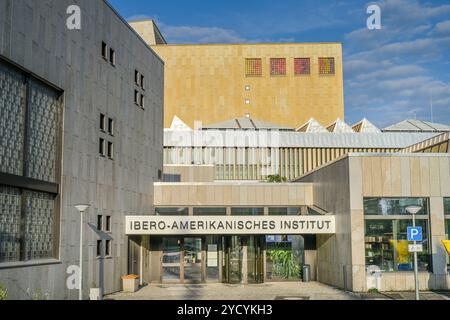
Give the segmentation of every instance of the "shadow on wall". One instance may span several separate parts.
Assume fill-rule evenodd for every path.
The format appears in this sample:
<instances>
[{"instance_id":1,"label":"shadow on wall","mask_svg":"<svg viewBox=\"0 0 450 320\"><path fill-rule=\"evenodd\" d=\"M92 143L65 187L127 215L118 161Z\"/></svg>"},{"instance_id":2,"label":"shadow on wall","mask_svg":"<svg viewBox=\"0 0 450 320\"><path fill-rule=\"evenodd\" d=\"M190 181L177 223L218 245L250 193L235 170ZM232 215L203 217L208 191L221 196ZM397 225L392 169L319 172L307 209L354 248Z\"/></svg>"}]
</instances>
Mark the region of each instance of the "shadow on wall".
<instances>
[{"instance_id":1,"label":"shadow on wall","mask_svg":"<svg viewBox=\"0 0 450 320\"><path fill-rule=\"evenodd\" d=\"M98 279L96 283L96 284L100 290L100 297L102 298L105 292L104 270L105 250L104 251L105 245L105 241L108 240L113 240L113 239L110 234L109 234L97 229L97 226L93 225L94 224L88 223L89 227L95 232L98 237L98 240L102 241L102 247L100 251L100 256L97 257L99 262Z\"/></svg>"}]
</instances>

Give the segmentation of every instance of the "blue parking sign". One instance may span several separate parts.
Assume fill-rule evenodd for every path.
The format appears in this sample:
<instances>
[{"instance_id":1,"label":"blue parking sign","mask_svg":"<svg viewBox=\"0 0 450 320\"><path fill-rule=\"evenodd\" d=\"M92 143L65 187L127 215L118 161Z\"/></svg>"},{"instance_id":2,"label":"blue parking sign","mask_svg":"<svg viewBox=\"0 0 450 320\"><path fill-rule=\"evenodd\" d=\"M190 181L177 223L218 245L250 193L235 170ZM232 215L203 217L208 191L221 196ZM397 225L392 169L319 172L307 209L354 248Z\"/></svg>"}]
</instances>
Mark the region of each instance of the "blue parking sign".
<instances>
[{"instance_id":1,"label":"blue parking sign","mask_svg":"<svg viewBox=\"0 0 450 320\"><path fill-rule=\"evenodd\" d=\"M407 230L407 240L410 241L422 241L422 227L408 227Z\"/></svg>"}]
</instances>

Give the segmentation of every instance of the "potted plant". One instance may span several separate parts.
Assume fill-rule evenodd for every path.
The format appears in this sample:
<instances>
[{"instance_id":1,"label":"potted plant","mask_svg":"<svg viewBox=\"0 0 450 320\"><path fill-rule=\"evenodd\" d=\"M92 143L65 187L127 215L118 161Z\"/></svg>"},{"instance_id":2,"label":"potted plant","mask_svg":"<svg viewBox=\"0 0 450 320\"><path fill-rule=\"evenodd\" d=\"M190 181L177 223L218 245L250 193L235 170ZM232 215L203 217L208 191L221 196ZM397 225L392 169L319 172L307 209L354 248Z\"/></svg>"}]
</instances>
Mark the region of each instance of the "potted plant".
<instances>
[{"instance_id":1,"label":"potted plant","mask_svg":"<svg viewBox=\"0 0 450 320\"><path fill-rule=\"evenodd\" d=\"M8 294L7 290L0 282L0 301L3 300L7 300Z\"/></svg>"}]
</instances>

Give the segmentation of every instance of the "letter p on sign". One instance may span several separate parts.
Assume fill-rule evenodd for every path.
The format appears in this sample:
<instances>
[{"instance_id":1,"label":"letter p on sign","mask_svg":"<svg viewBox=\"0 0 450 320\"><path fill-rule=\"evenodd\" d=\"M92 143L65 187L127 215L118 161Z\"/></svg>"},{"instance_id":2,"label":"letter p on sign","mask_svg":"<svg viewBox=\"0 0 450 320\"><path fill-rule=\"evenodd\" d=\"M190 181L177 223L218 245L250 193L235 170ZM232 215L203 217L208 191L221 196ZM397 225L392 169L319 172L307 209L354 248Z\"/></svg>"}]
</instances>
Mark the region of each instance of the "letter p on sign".
<instances>
[{"instance_id":1,"label":"letter p on sign","mask_svg":"<svg viewBox=\"0 0 450 320\"><path fill-rule=\"evenodd\" d=\"M407 230L407 240L410 241L422 241L422 227L408 227Z\"/></svg>"}]
</instances>

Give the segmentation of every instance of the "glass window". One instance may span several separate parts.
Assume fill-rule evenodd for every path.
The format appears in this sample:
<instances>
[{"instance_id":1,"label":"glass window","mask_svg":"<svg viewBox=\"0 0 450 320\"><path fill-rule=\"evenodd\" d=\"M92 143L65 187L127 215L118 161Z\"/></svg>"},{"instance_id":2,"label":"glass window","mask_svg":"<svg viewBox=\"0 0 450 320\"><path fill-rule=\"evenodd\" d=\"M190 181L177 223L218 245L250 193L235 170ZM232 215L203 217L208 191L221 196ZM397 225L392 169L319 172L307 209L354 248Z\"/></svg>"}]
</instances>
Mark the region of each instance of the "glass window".
<instances>
[{"instance_id":1,"label":"glass window","mask_svg":"<svg viewBox=\"0 0 450 320\"><path fill-rule=\"evenodd\" d=\"M101 131L105 131L105 122L106 116L104 114L100 114L100 129Z\"/></svg>"},{"instance_id":2,"label":"glass window","mask_svg":"<svg viewBox=\"0 0 450 320\"><path fill-rule=\"evenodd\" d=\"M101 257L102 253L102 240L97 240L96 253L97 257Z\"/></svg>"},{"instance_id":3,"label":"glass window","mask_svg":"<svg viewBox=\"0 0 450 320\"><path fill-rule=\"evenodd\" d=\"M450 198L444 198L444 212L446 215L450 215Z\"/></svg>"},{"instance_id":4,"label":"glass window","mask_svg":"<svg viewBox=\"0 0 450 320\"><path fill-rule=\"evenodd\" d=\"M246 59L245 64L245 68L246 76L262 76L262 60L259 58L249 58L251 59Z\"/></svg>"},{"instance_id":5,"label":"glass window","mask_svg":"<svg viewBox=\"0 0 450 320\"><path fill-rule=\"evenodd\" d=\"M110 135L114 135L114 120L112 118L108 118L108 132Z\"/></svg>"},{"instance_id":6,"label":"glass window","mask_svg":"<svg viewBox=\"0 0 450 320\"><path fill-rule=\"evenodd\" d=\"M333 58L319 58L319 73L322 75L334 75L335 73L335 59Z\"/></svg>"},{"instance_id":7,"label":"glass window","mask_svg":"<svg viewBox=\"0 0 450 320\"><path fill-rule=\"evenodd\" d=\"M238 216L251 216L264 215L264 208L231 208L231 215Z\"/></svg>"},{"instance_id":8,"label":"glass window","mask_svg":"<svg viewBox=\"0 0 450 320\"><path fill-rule=\"evenodd\" d=\"M364 211L365 215L379 215L383 216L396 215L411 215L406 210L407 207L412 206L419 206L423 208L422 210L418 212L418 215L428 215L428 198L364 198Z\"/></svg>"},{"instance_id":9,"label":"glass window","mask_svg":"<svg viewBox=\"0 0 450 320\"><path fill-rule=\"evenodd\" d=\"M111 230L111 216L106 216L106 225L105 230L108 232L112 231Z\"/></svg>"},{"instance_id":10,"label":"glass window","mask_svg":"<svg viewBox=\"0 0 450 320\"><path fill-rule=\"evenodd\" d=\"M99 230L103 230L103 217L102 215L98 215L97 218L97 229Z\"/></svg>"},{"instance_id":11,"label":"glass window","mask_svg":"<svg viewBox=\"0 0 450 320\"><path fill-rule=\"evenodd\" d=\"M284 215L300 215L301 213L301 208L299 207L273 207L269 208L269 215L279 215L277 216Z\"/></svg>"},{"instance_id":12,"label":"glass window","mask_svg":"<svg viewBox=\"0 0 450 320\"><path fill-rule=\"evenodd\" d=\"M106 240L105 243L105 256L107 257L111 256L111 240Z\"/></svg>"},{"instance_id":13,"label":"glass window","mask_svg":"<svg viewBox=\"0 0 450 320\"><path fill-rule=\"evenodd\" d=\"M108 142L108 158L113 159L114 157L114 146L112 142Z\"/></svg>"},{"instance_id":14,"label":"glass window","mask_svg":"<svg viewBox=\"0 0 450 320\"><path fill-rule=\"evenodd\" d=\"M304 256L305 242L303 237L298 235L293 236L289 235L268 235L266 238L266 279L269 281L299 280L301 275L301 266L304 262Z\"/></svg>"},{"instance_id":15,"label":"glass window","mask_svg":"<svg viewBox=\"0 0 450 320\"><path fill-rule=\"evenodd\" d=\"M99 141L99 151L100 155L105 156L106 152L105 151L105 143L106 143L104 139L102 138L100 138Z\"/></svg>"},{"instance_id":16,"label":"glass window","mask_svg":"<svg viewBox=\"0 0 450 320\"><path fill-rule=\"evenodd\" d=\"M105 59L107 59L107 46L105 42L102 42L102 57Z\"/></svg>"},{"instance_id":17,"label":"glass window","mask_svg":"<svg viewBox=\"0 0 450 320\"><path fill-rule=\"evenodd\" d=\"M270 59L271 69L271 75L286 75L286 59L284 58L272 58Z\"/></svg>"},{"instance_id":18,"label":"glass window","mask_svg":"<svg viewBox=\"0 0 450 320\"><path fill-rule=\"evenodd\" d=\"M136 89L134 92L134 103L137 105L139 105L139 93Z\"/></svg>"},{"instance_id":19,"label":"glass window","mask_svg":"<svg viewBox=\"0 0 450 320\"><path fill-rule=\"evenodd\" d=\"M194 208L193 211L194 216L221 216L226 215L226 208Z\"/></svg>"},{"instance_id":20,"label":"glass window","mask_svg":"<svg viewBox=\"0 0 450 320\"><path fill-rule=\"evenodd\" d=\"M407 239L407 227L412 225L412 220L406 219L398 220L400 219L384 219L380 220L365 220L365 247L366 267L373 265L377 266L384 271L413 271L413 254L408 252L408 246L410 243ZM416 220L416 225L422 227L423 233L423 239L422 243L424 251L418 254L418 263L419 271L430 271L430 262L428 228L428 221L423 219Z\"/></svg>"},{"instance_id":21,"label":"glass window","mask_svg":"<svg viewBox=\"0 0 450 320\"><path fill-rule=\"evenodd\" d=\"M173 207L175 208L156 208L155 211L156 215L163 216L187 216L189 215L189 211L188 208L177 208Z\"/></svg>"},{"instance_id":22,"label":"glass window","mask_svg":"<svg viewBox=\"0 0 450 320\"><path fill-rule=\"evenodd\" d=\"M145 79L144 75L141 75L140 78L140 86L143 90L145 88L144 83L144 79Z\"/></svg>"},{"instance_id":23,"label":"glass window","mask_svg":"<svg viewBox=\"0 0 450 320\"><path fill-rule=\"evenodd\" d=\"M294 61L294 69L295 75L309 75L310 73L310 58L295 58Z\"/></svg>"},{"instance_id":24,"label":"glass window","mask_svg":"<svg viewBox=\"0 0 450 320\"><path fill-rule=\"evenodd\" d=\"M135 70L135 84L138 85L139 85L139 81L140 77L138 70Z\"/></svg>"},{"instance_id":25,"label":"glass window","mask_svg":"<svg viewBox=\"0 0 450 320\"><path fill-rule=\"evenodd\" d=\"M111 65L115 66L116 63L115 58L115 50L111 49L110 50L110 61Z\"/></svg>"}]
</instances>

